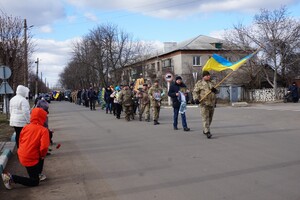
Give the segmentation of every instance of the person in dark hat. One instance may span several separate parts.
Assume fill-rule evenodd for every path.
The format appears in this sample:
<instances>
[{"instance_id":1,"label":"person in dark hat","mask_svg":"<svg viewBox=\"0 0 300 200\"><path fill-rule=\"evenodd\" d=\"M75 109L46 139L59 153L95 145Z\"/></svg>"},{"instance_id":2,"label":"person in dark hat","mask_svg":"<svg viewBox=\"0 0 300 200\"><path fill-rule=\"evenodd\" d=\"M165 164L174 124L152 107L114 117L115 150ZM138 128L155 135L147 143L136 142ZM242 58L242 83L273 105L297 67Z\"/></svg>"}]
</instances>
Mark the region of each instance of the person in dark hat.
<instances>
[{"instance_id":1,"label":"person in dark hat","mask_svg":"<svg viewBox=\"0 0 300 200\"><path fill-rule=\"evenodd\" d=\"M194 87L193 94L193 98L196 104L200 104L202 120L203 130L203 134L205 134L206 135L208 139L212 137L210 130L210 126L213 118L214 110L215 106L217 89L213 86L215 86L215 82L211 80L211 77L209 72L207 71L203 71L202 76L203 76L202 80L199 80Z\"/></svg>"},{"instance_id":2,"label":"person in dark hat","mask_svg":"<svg viewBox=\"0 0 300 200\"><path fill-rule=\"evenodd\" d=\"M163 91L161 87L159 85L159 80L155 80L153 85L149 90L148 92L151 103L151 105L153 113L153 117L154 125L159 125L160 123L158 122L160 110L161 103L161 99Z\"/></svg>"},{"instance_id":3,"label":"person in dark hat","mask_svg":"<svg viewBox=\"0 0 300 200\"><path fill-rule=\"evenodd\" d=\"M133 104L133 99L132 101L133 95L133 94L131 90L130 89L128 84L124 84L121 92L119 97L120 103L123 107L125 115L125 119L128 121L130 121L130 117L132 116Z\"/></svg>"},{"instance_id":4,"label":"person in dark hat","mask_svg":"<svg viewBox=\"0 0 300 200\"><path fill-rule=\"evenodd\" d=\"M299 100L299 94L298 87L296 83L297 82L293 82L292 84L288 89L288 91L291 95L294 103L297 103Z\"/></svg>"},{"instance_id":5,"label":"person in dark hat","mask_svg":"<svg viewBox=\"0 0 300 200\"><path fill-rule=\"evenodd\" d=\"M168 92L168 96L171 97L172 101L173 111L173 128L174 130L178 130L178 125L177 127L178 121L178 115L180 112L181 116L182 126L184 131L190 131L190 128L188 128L186 118L185 111L186 113L186 104L188 101L188 91L186 86L183 82L181 77L179 76L178 75L175 79L175 81L170 87Z\"/></svg>"}]
</instances>

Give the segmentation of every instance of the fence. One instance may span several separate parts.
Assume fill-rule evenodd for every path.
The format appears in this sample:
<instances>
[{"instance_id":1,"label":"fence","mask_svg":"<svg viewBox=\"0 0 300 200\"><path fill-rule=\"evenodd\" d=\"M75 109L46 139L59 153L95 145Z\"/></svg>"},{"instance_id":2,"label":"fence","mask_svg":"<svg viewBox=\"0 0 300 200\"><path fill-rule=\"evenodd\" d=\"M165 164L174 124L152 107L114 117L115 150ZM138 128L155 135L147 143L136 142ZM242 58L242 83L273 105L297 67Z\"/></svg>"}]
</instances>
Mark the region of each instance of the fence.
<instances>
[{"instance_id":1,"label":"fence","mask_svg":"<svg viewBox=\"0 0 300 200\"><path fill-rule=\"evenodd\" d=\"M274 89L270 88L266 89L258 89L250 90L249 93L249 101L256 102L269 102L274 101L280 99L283 99L284 95L286 94L287 90L286 88L277 88L278 98L278 99L275 98L275 96Z\"/></svg>"}]
</instances>

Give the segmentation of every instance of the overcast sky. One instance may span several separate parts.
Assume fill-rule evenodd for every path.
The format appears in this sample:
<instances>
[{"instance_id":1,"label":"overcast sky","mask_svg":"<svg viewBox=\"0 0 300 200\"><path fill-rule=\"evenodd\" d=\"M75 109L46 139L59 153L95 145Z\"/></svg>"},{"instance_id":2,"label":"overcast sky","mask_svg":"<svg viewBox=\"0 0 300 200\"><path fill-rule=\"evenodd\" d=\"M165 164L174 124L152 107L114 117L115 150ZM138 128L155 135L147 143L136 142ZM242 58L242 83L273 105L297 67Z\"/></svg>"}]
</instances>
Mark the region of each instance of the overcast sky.
<instances>
[{"instance_id":1,"label":"overcast sky","mask_svg":"<svg viewBox=\"0 0 300 200\"><path fill-rule=\"evenodd\" d=\"M31 60L41 59L39 67L50 86L54 86L58 80L58 75L63 69L69 61L72 51L72 45L73 41L89 33L90 30L102 23L111 23L117 25L125 31L131 34L137 39L158 44L169 41L180 42L199 35L206 35L216 37L221 37L222 33L225 29L230 29L235 24L239 23L248 24L252 22L254 14L257 14L261 8L276 9L285 4L292 17L299 19L300 13L300 0L189 0L126 0L122 1L118 0L41 0L0 0L0 10L9 15L17 16L23 19L27 19L28 26L34 25L31 29L36 46L36 51Z\"/></svg>"}]
</instances>

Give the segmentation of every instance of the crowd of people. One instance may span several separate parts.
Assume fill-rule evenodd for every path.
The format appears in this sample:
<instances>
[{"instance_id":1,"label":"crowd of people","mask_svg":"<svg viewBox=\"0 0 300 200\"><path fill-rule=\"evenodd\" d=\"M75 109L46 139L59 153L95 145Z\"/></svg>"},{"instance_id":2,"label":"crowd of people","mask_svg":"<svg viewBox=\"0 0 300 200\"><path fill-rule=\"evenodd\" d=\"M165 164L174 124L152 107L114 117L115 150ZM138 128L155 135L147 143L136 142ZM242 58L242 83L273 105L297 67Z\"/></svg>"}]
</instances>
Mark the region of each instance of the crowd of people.
<instances>
[{"instance_id":1,"label":"crowd of people","mask_svg":"<svg viewBox=\"0 0 300 200\"><path fill-rule=\"evenodd\" d=\"M90 110L95 110L95 102L98 101L99 107L109 113L115 115L117 119L120 119L121 113L123 111L125 120L128 121L134 120L137 114L139 122L144 120L150 123L152 115L153 125L160 125L159 117L162 99L166 96L164 91L160 85L159 80L155 80L152 86L145 83L136 89L133 85L124 84L119 86L109 86L100 90L97 94L92 87L88 90L78 90L71 92L72 102L79 105L90 107ZM201 110L201 114L203 121L203 134L209 138L213 137L210 131L210 125L212 121L216 100L216 96L217 90L214 88L215 82L211 80L210 73L206 70L203 74L203 79L197 82L194 88L192 101L190 101L188 93L190 92L183 82L182 77L178 76L175 79L174 83L171 85L167 94L172 99L173 115L173 130L179 130L178 125L178 116L180 113L183 131L191 131L187 124L186 113L187 103L191 102L196 104L200 104Z\"/></svg>"},{"instance_id":2,"label":"crowd of people","mask_svg":"<svg viewBox=\"0 0 300 200\"><path fill-rule=\"evenodd\" d=\"M16 94L10 101L10 126L14 127L16 135L16 142L18 157L20 162L26 169L29 177L24 177L12 174L8 172L3 172L2 177L4 184L7 189L12 189L12 184L21 184L27 186L38 186L39 182L47 178L42 172L45 158L51 148L53 132L48 128L48 121L49 105L46 100L42 98L37 100L33 109L30 109L28 98L29 89L25 86L19 85L16 90ZM138 120L143 121L150 122L151 110L152 112L153 125L159 125L159 118L162 99L166 96L164 91L160 85L159 80L155 80L153 86L146 84L141 85L136 89L132 85L126 84L115 86L109 86L96 92L92 86L88 89L76 90L71 93L70 101L83 106L89 107L91 111L96 110L96 102L100 105L100 109L105 110L106 114L113 114L117 119L121 119L121 114L123 111L125 120L128 121L135 119L135 115L138 115ZM202 75L202 79L195 84L192 94L192 101L189 100L189 91L180 76L176 77L174 82L170 87L167 94L172 100L173 114L173 129L178 131L178 116L180 113L183 131L190 131L187 122L186 114L187 108L187 102L191 102L200 106L201 110L202 124L203 133L209 140L212 136L210 128L213 118L216 101L216 95L219 91L215 88L217 84L212 80L209 71L204 71ZM298 102L298 86L294 83L288 90L293 94L293 101Z\"/></svg>"}]
</instances>

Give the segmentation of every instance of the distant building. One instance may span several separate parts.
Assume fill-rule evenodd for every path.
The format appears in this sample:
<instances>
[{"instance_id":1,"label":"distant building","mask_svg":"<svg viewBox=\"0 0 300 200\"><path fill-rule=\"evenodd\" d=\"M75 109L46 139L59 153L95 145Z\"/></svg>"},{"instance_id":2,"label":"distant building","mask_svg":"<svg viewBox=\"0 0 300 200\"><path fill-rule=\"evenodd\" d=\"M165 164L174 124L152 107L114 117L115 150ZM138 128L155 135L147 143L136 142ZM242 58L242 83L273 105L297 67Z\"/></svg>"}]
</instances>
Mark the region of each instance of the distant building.
<instances>
[{"instance_id":1,"label":"distant building","mask_svg":"<svg viewBox=\"0 0 300 200\"><path fill-rule=\"evenodd\" d=\"M175 76L180 75L189 88L193 87L197 80L201 79L202 68L210 57L215 53L219 54L233 62L238 60L248 54L240 50L233 50L224 40L202 35L201 35L179 43L173 42L165 42L163 52L142 61L129 65L122 69L122 80L124 80L132 82L138 78L144 78L148 82L152 83L156 79L161 79L164 84L164 76L167 73L171 73Z\"/></svg>"}]
</instances>

